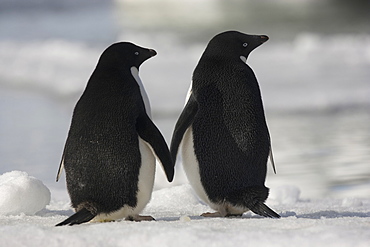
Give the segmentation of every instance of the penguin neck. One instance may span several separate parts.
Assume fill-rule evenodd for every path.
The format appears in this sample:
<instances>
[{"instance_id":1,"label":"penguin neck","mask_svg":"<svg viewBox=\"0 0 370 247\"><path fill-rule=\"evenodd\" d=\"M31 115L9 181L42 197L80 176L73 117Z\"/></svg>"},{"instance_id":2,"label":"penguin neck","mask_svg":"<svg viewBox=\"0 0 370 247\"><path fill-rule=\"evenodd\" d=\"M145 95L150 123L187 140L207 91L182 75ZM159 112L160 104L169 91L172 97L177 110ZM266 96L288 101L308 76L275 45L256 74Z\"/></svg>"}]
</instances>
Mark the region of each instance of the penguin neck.
<instances>
[{"instance_id":1,"label":"penguin neck","mask_svg":"<svg viewBox=\"0 0 370 247\"><path fill-rule=\"evenodd\" d=\"M196 83L192 85L192 88L196 93L203 88L211 86L217 88L225 95L230 95L239 94L240 92L247 93L251 91L252 95L254 91L259 93L259 87L253 71L250 66L246 62L249 55L245 56L240 56L226 57L212 56L208 56L204 57L202 61L199 62L195 70L193 75L193 79ZM231 82L233 83L224 83L230 79L226 76L231 74L239 77L241 79ZM208 77L205 79L203 75L204 71L208 71ZM249 79L245 78L246 74L249 74Z\"/></svg>"},{"instance_id":2,"label":"penguin neck","mask_svg":"<svg viewBox=\"0 0 370 247\"><path fill-rule=\"evenodd\" d=\"M137 67L133 66L130 69L132 75L139 86L141 94L145 107L147 115L151 118L151 109L149 99L144 87L144 86L139 76L139 71Z\"/></svg>"}]
</instances>

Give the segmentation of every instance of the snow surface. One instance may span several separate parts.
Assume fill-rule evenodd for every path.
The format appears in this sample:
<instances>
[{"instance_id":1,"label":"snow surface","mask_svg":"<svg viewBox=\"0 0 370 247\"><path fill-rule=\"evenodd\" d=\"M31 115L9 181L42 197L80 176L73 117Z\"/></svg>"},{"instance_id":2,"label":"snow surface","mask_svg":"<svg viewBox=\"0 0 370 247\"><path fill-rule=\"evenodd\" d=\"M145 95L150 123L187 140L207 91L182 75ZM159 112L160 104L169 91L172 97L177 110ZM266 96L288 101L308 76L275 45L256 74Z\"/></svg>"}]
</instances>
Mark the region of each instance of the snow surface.
<instances>
[{"instance_id":1,"label":"snow surface","mask_svg":"<svg viewBox=\"0 0 370 247\"><path fill-rule=\"evenodd\" d=\"M370 239L370 199L358 198L306 200L299 197L300 190L293 186L280 186L271 190L270 197L266 203L281 215L281 219L263 218L247 211L241 218L204 218L199 215L211 209L199 201L194 194L189 184L158 190L153 193L151 201L144 210L143 215L151 215L157 219L152 222L137 222L121 221L105 223L90 223L74 226L55 227L55 225L73 213L69 205L68 201L52 200L50 204L34 215L27 215L21 211L14 215L0 215L0 246L147 246L286 246L368 246ZM24 192L32 192L33 196L23 195L22 205L40 203L40 199L46 196L45 187L39 186L41 182L22 172L14 171L1 176L1 194L11 194L15 192L12 186L3 187L3 183L10 184L9 179L13 180L12 185L17 188L26 184ZM18 205L19 201L14 197L10 203L14 206Z\"/></svg>"},{"instance_id":2,"label":"snow surface","mask_svg":"<svg viewBox=\"0 0 370 247\"><path fill-rule=\"evenodd\" d=\"M17 171L13 171L0 175L0 215L19 215L17 214L33 215L44 208L50 203L51 195L50 190L39 180L33 177L29 176L26 172Z\"/></svg>"}]
</instances>

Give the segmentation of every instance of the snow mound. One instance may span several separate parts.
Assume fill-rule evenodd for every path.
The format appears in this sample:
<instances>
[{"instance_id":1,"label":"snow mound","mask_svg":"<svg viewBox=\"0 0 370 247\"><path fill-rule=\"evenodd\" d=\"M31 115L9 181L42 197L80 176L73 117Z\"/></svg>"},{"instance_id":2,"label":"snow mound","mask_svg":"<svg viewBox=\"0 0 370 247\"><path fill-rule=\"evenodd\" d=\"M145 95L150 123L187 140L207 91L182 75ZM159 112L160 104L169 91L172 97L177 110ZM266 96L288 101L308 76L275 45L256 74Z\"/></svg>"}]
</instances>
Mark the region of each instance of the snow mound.
<instances>
[{"instance_id":1,"label":"snow mound","mask_svg":"<svg viewBox=\"0 0 370 247\"><path fill-rule=\"evenodd\" d=\"M51 194L48 188L39 180L29 175L25 172L19 171L12 171L0 175L0 215L18 215L20 214L33 215L44 208L50 203Z\"/></svg>"}]
</instances>

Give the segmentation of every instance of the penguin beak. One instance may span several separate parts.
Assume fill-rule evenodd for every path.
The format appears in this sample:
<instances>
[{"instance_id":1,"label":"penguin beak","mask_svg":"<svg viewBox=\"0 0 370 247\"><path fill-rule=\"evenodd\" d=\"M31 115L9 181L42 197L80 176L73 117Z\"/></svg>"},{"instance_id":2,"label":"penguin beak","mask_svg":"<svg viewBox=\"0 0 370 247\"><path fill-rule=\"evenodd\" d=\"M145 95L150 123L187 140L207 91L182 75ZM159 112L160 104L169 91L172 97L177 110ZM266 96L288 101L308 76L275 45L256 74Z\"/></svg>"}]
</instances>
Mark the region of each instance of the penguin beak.
<instances>
[{"instance_id":1,"label":"penguin beak","mask_svg":"<svg viewBox=\"0 0 370 247\"><path fill-rule=\"evenodd\" d=\"M260 34L259 39L261 43L262 44L269 40L269 37L265 35L261 35Z\"/></svg>"},{"instance_id":2,"label":"penguin beak","mask_svg":"<svg viewBox=\"0 0 370 247\"><path fill-rule=\"evenodd\" d=\"M157 53L155 50L151 49L149 49L149 51L151 55L152 58L154 56L158 54Z\"/></svg>"}]
</instances>

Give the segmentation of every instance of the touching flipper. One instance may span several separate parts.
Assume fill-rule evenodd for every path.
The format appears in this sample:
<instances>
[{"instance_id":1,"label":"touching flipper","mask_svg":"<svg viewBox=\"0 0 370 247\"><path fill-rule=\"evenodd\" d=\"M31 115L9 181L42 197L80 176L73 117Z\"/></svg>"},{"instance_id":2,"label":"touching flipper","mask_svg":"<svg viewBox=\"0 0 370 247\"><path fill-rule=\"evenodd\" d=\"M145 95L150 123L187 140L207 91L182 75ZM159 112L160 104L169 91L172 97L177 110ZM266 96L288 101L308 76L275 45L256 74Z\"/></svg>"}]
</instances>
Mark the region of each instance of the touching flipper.
<instances>
[{"instance_id":1,"label":"touching flipper","mask_svg":"<svg viewBox=\"0 0 370 247\"><path fill-rule=\"evenodd\" d=\"M166 175L169 182L173 181L174 173L174 163L171 158L167 145L161 133L148 116L147 114L141 114L137 120L136 125L136 129L140 137L149 144L161 163Z\"/></svg>"},{"instance_id":2,"label":"touching flipper","mask_svg":"<svg viewBox=\"0 0 370 247\"><path fill-rule=\"evenodd\" d=\"M189 127L191 125L198 110L198 105L193 95L194 94L191 94L188 101L179 118L176 124L172 138L171 143L170 151L172 159L175 163L179 146L182 140L184 134Z\"/></svg>"},{"instance_id":3,"label":"touching flipper","mask_svg":"<svg viewBox=\"0 0 370 247\"><path fill-rule=\"evenodd\" d=\"M92 212L85 208L82 208L82 209L71 216L62 222L58 223L56 226L70 225L70 226L87 222L93 219L97 214Z\"/></svg>"}]
</instances>

